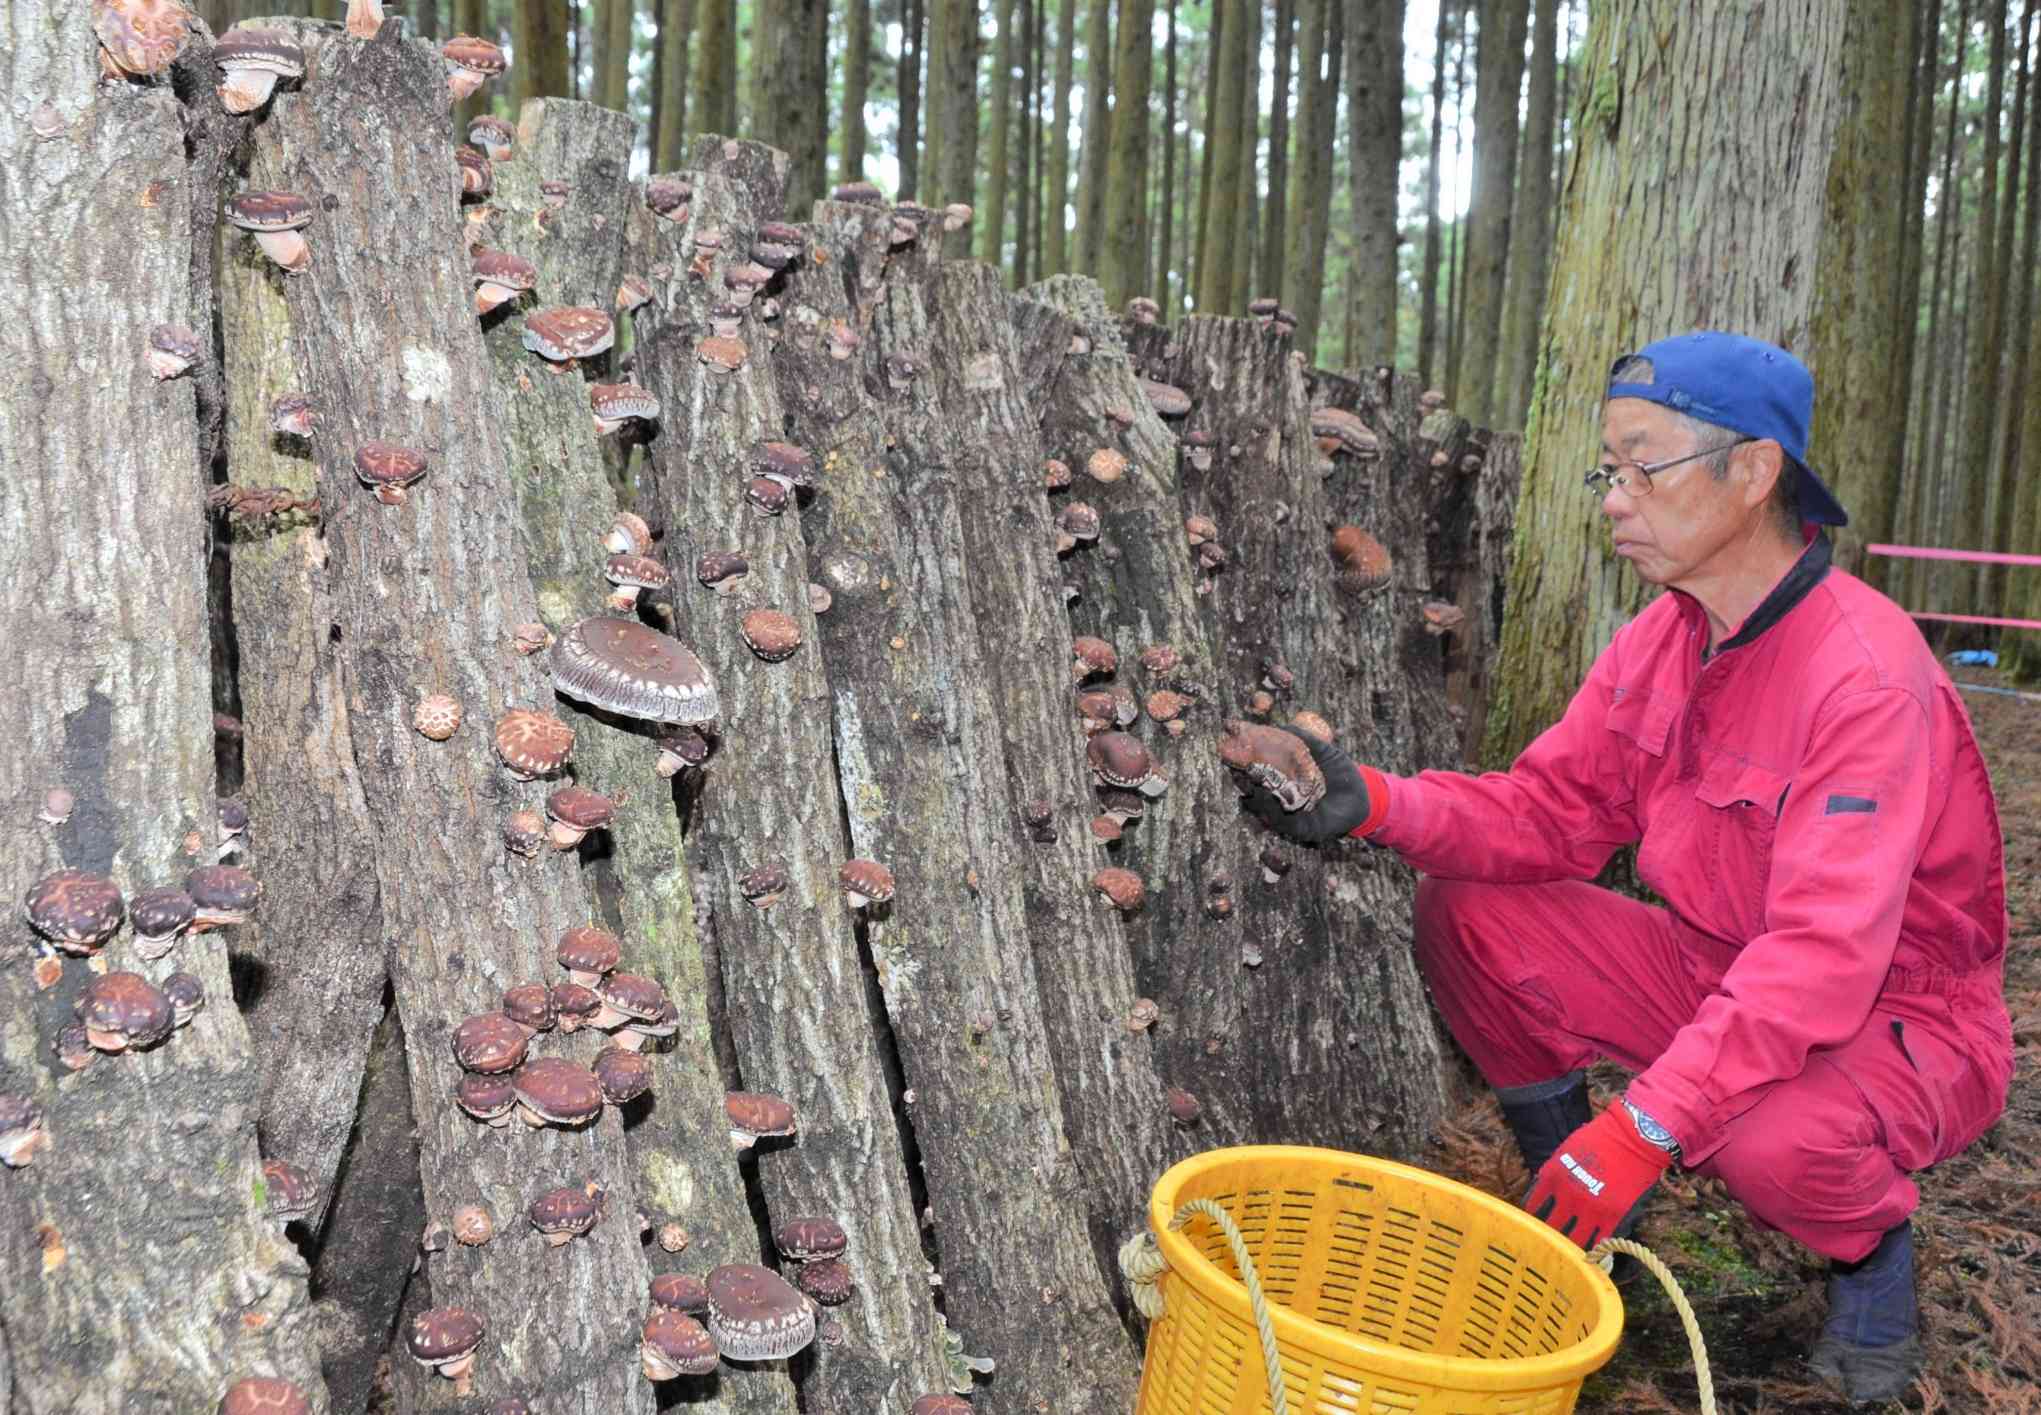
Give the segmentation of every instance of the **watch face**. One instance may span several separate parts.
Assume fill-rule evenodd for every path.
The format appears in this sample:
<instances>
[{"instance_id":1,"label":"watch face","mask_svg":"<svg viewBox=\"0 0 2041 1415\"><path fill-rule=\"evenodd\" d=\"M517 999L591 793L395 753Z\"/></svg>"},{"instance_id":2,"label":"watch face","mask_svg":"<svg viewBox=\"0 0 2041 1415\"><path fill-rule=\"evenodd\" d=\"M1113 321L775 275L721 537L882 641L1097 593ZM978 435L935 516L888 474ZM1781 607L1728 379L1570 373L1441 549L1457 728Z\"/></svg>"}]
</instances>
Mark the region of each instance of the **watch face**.
<instances>
[{"instance_id":1,"label":"watch face","mask_svg":"<svg viewBox=\"0 0 2041 1415\"><path fill-rule=\"evenodd\" d=\"M1666 1149L1676 1149L1677 1145L1671 1133L1654 1119L1629 1102L1625 1101L1625 1108L1631 1116L1639 1135L1653 1145Z\"/></svg>"}]
</instances>

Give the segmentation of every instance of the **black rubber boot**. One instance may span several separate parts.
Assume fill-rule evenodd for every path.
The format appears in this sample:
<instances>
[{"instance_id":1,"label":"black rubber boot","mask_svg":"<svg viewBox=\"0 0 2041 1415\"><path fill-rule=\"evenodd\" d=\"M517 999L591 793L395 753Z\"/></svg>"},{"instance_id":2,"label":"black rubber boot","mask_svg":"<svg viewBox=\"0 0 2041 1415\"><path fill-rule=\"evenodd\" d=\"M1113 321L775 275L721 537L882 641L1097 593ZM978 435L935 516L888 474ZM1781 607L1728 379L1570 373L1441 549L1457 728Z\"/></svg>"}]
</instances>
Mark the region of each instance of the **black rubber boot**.
<instances>
[{"instance_id":1,"label":"black rubber boot","mask_svg":"<svg viewBox=\"0 0 2041 1415\"><path fill-rule=\"evenodd\" d=\"M1584 1073L1577 1071L1552 1081L1525 1086L1496 1088L1502 1111L1533 1180L1565 1139L1591 1119L1591 1106ZM1644 1269L1628 1254L1616 1254L1610 1272L1611 1278L1621 1286L1630 1283ZM1617 1226L1611 1236L1628 1238L1633 1231L1650 1191Z\"/></svg>"},{"instance_id":2,"label":"black rubber boot","mask_svg":"<svg viewBox=\"0 0 2041 1415\"><path fill-rule=\"evenodd\" d=\"M1910 1388L1921 1366L1911 1224L1905 1221L1887 1232L1870 1255L1855 1264L1831 1262L1828 1282L1829 1314L1808 1361L1815 1374L1837 1388L1852 1402L1876 1402L1897 1398Z\"/></svg>"}]
</instances>

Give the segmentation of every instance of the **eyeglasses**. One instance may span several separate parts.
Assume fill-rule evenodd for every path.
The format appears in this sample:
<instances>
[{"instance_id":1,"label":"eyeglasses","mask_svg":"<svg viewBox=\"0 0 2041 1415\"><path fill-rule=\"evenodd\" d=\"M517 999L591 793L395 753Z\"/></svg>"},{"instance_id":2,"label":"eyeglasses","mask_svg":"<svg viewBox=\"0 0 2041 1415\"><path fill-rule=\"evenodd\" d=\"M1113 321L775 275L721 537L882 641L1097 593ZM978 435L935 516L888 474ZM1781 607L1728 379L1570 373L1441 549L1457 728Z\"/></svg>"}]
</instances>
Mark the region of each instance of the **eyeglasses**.
<instances>
[{"instance_id":1,"label":"eyeglasses","mask_svg":"<svg viewBox=\"0 0 2041 1415\"><path fill-rule=\"evenodd\" d=\"M1675 466L1739 446L1758 439L1744 437L1731 442L1693 452L1679 457L1648 464L1631 461L1596 466L1586 472L1582 485L1599 497L1605 496L1610 489L1618 489L1635 498L1650 495L1653 476Z\"/></svg>"}]
</instances>

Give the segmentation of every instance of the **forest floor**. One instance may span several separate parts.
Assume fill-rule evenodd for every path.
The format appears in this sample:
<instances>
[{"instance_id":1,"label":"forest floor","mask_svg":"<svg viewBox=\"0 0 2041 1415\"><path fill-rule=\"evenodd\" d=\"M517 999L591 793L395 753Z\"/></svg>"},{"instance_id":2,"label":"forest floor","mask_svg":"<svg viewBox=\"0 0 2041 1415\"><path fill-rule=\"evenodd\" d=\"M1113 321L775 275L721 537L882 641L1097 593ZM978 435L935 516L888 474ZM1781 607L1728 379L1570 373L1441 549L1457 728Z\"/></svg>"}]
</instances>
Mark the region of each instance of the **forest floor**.
<instances>
[{"instance_id":1,"label":"forest floor","mask_svg":"<svg viewBox=\"0 0 2041 1415\"><path fill-rule=\"evenodd\" d=\"M1882 1409L1962 1415L2041 1415L2041 702L1969 692L1964 695L1991 774L2006 839L2011 933L2006 980L2018 1065L2006 1114L1983 1138L1955 1159L1918 1177L1924 1200L1915 1219L1928 1368L1909 1396ZM1667 1262L1691 1299L1706 1338L1720 1408L1726 1412L1841 1412L1850 1408L1810 1379L1804 1360L1825 1314L1825 1263L1806 1249L1753 1221L1716 1181L1681 1175L1663 1184L1636 1236ZM1614 1360L1588 1383L1578 1409L1585 1415L1688 1412L1698 1408L1692 1359L1678 1318L1657 1282L1642 1274L1625 1288L1626 1330ZM1515 1202L1529 1183L1489 1093L1470 1085L1459 1121L1444 1134L1430 1162L1436 1169ZM1598 1104L1612 1100L1627 1078L1610 1066L1593 1072ZM1965 669L1963 681L2003 685L1997 672Z\"/></svg>"}]
</instances>

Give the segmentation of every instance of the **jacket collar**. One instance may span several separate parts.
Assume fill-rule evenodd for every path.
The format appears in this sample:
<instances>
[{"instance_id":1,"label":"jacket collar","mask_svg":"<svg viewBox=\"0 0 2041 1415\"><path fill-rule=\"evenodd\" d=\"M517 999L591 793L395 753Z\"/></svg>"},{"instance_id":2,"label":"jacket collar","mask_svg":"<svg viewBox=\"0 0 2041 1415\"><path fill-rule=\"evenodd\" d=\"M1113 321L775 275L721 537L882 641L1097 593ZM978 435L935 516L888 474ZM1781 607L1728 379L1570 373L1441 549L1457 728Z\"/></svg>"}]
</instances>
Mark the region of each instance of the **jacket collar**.
<instances>
[{"instance_id":1,"label":"jacket collar","mask_svg":"<svg viewBox=\"0 0 2041 1415\"><path fill-rule=\"evenodd\" d=\"M1815 527L1801 556L1731 636L1716 646L1712 653L1703 645L1700 656L1704 663L1715 655L1749 644L1782 619L1823 580L1831 568L1832 544L1826 532ZM1691 623L1698 621L1705 630L1705 612L1693 597L1677 590L1682 613Z\"/></svg>"}]
</instances>

